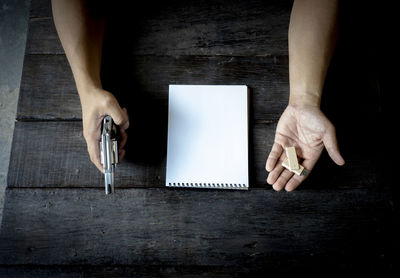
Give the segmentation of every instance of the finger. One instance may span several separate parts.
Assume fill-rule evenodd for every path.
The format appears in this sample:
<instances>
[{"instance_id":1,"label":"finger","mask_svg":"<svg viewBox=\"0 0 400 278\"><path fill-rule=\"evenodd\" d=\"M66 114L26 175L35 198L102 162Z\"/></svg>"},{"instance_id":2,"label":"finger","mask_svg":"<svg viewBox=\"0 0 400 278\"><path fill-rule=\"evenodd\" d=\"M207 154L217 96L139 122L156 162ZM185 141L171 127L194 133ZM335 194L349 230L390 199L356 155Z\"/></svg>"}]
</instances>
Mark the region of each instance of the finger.
<instances>
[{"instance_id":1,"label":"finger","mask_svg":"<svg viewBox=\"0 0 400 278\"><path fill-rule=\"evenodd\" d=\"M293 175L292 177L287 183L285 187L285 190L289 192L294 190L305 180L306 176Z\"/></svg>"},{"instance_id":2,"label":"finger","mask_svg":"<svg viewBox=\"0 0 400 278\"><path fill-rule=\"evenodd\" d=\"M122 109L126 115L126 116L128 119L127 125L126 123L124 126L121 127L125 130L129 128L129 115L127 110L125 107L123 108Z\"/></svg>"},{"instance_id":3,"label":"finger","mask_svg":"<svg viewBox=\"0 0 400 278\"><path fill-rule=\"evenodd\" d=\"M274 169L270 172L267 179L267 183L273 185L279 177L280 176L282 172L285 168L281 165L285 157L285 154L283 153L282 152L281 156L276 164Z\"/></svg>"},{"instance_id":4,"label":"finger","mask_svg":"<svg viewBox=\"0 0 400 278\"><path fill-rule=\"evenodd\" d=\"M88 141L87 139L87 146L90 159L94 165L98 168L100 172L104 173L104 171L103 167L101 163L100 156L100 152L99 145L98 141L94 141L89 139Z\"/></svg>"},{"instance_id":5,"label":"finger","mask_svg":"<svg viewBox=\"0 0 400 278\"><path fill-rule=\"evenodd\" d=\"M113 120L115 124L119 126L124 130L126 130L129 126L129 118L126 109L125 110L121 109L121 108L117 102L115 101L108 107L108 111Z\"/></svg>"},{"instance_id":6,"label":"finger","mask_svg":"<svg viewBox=\"0 0 400 278\"><path fill-rule=\"evenodd\" d=\"M95 166L104 174L104 170L100 159L100 148L99 143L101 136L100 132L100 128L94 128L94 126L90 126L88 131L84 131L84 137L86 141L87 145L87 149L89 154L90 159ZM99 122L101 126L101 121L99 121Z\"/></svg>"},{"instance_id":7,"label":"finger","mask_svg":"<svg viewBox=\"0 0 400 278\"><path fill-rule=\"evenodd\" d=\"M123 149L126 144L128 137L128 136L126 132L122 130L120 130L120 134L119 147L121 149Z\"/></svg>"},{"instance_id":8,"label":"finger","mask_svg":"<svg viewBox=\"0 0 400 278\"><path fill-rule=\"evenodd\" d=\"M345 164L345 162L339 151L336 135L336 132L334 127L333 127L328 130L323 139L323 142L328 153L331 158L336 164L341 166Z\"/></svg>"},{"instance_id":9,"label":"finger","mask_svg":"<svg viewBox=\"0 0 400 278\"><path fill-rule=\"evenodd\" d=\"M318 160L319 156L317 158L311 159L307 159L303 161L302 165L304 168L307 174L305 175L294 175L287 183L285 187L285 190L289 192L295 190L309 175Z\"/></svg>"},{"instance_id":10,"label":"finger","mask_svg":"<svg viewBox=\"0 0 400 278\"><path fill-rule=\"evenodd\" d=\"M283 189L286 185L288 181L294 174L288 170L286 168L281 174L277 180L272 186L274 190L279 191Z\"/></svg>"},{"instance_id":11,"label":"finger","mask_svg":"<svg viewBox=\"0 0 400 278\"><path fill-rule=\"evenodd\" d=\"M281 157L283 150L282 146L280 144L276 143L274 143L268 158L266 162L266 170L269 172L271 172L274 168L278 159Z\"/></svg>"},{"instance_id":12,"label":"finger","mask_svg":"<svg viewBox=\"0 0 400 278\"><path fill-rule=\"evenodd\" d=\"M123 158L125 155L126 151L124 149L120 149L119 152L119 157L118 164L120 164L122 162Z\"/></svg>"}]
</instances>

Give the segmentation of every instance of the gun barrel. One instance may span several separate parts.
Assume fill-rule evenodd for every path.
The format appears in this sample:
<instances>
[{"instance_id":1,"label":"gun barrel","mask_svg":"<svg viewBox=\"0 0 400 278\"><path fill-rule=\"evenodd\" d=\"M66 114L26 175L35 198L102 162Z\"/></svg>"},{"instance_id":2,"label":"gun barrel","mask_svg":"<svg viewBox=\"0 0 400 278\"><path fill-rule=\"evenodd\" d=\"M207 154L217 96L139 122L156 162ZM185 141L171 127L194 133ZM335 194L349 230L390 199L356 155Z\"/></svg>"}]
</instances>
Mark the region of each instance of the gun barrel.
<instances>
[{"instance_id":1,"label":"gun barrel","mask_svg":"<svg viewBox=\"0 0 400 278\"><path fill-rule=\"evenodd\" d=\"M118 162L118 144L116 138L116 128L114 125L111 116L104 117L103 123L101 139L100 145L101 155L101 163L103 164L105 184L105 193L109 194L114 192L114 174L116 165Z\"/></svg>"},{"instance_id":2,"label":"gun barrel","mask_svg":"<svg viewBox=\"0 0 400 278\"><path fill-rule=\"evenodd\" d=\"M114 173L110 172L112 173L105 173L105 194L109 194L114 193Z\"/></svg>"}]
</instances>

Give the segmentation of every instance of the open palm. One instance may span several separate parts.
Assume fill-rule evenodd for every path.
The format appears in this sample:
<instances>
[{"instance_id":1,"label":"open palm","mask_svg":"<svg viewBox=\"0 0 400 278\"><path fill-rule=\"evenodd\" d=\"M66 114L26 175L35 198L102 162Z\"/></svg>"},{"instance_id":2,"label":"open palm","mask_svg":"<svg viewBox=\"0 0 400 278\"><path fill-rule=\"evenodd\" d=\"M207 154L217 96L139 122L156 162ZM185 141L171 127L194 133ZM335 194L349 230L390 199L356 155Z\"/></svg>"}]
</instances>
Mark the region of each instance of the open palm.
<instances>
[{"instance_id":1,"label":"open palm","mask_svg":"<svg viewBox=\"0 0 400 278\"><path fill-rule=\"evenodd\" d=\"M267 181L275 190L279 191L284 188L288 191L294 190L308 175L298 176L286 169L281 165L286 156L284 149L285 147L294 146L300 163L303 165L307 172L311 171L319 158L325 146L330 156L335 163L339 165L344 165L344 160L339 152L335 129L333 125L318 107L308 106L295 106L289 105L282 115L278 123L273 146L266 163L266 170L270 172Z\"/></svg>"}]
</instances>

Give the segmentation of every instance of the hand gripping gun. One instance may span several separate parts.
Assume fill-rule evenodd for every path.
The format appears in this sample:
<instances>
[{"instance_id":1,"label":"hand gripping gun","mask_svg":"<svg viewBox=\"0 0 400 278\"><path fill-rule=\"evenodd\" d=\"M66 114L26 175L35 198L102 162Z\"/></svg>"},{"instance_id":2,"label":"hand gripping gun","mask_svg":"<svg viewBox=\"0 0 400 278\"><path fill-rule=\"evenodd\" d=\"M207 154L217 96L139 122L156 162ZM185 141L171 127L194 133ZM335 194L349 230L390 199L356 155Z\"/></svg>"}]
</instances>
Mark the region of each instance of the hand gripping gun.
<instances>
[{"instance_id":1,"label":"hand gripping gun","mask_svg":"<svg viewBox=\"0 0 400 278\"><path fill-rule=\"evenodd\" d=\"M105 184L105 193L109 194L114 192L114 182L115 168L118 162L118 154L117 131L117 127L112 120L111 116L107 116L103 119L101 131L102 130L100 145L101 158L101 162L104 168Z\"/></svg>"}]
</instances>

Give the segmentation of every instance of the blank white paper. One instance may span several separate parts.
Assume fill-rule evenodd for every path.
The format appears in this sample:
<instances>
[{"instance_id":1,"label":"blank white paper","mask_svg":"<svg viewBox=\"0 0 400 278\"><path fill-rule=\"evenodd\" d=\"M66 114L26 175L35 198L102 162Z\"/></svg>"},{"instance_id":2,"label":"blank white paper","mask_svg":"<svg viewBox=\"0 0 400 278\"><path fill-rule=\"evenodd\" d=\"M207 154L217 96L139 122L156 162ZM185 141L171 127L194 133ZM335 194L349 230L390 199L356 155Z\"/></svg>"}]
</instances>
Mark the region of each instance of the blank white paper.
<instances>
[{"instance_id":1,"label":"blank white paper","mask_svg":"<svg viewBox=\"0 0 400 278\"><path fill-rule=\"evenodd\" d=\"M169 85L169 94L168 133L167 159L166 186L235 189L248 189L249 182L248 171L248 87L243 85L237 86L213 85Z\"/></svg>"}]
</instances>

